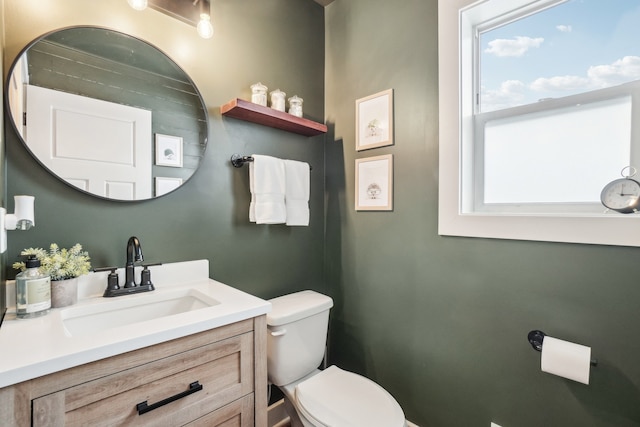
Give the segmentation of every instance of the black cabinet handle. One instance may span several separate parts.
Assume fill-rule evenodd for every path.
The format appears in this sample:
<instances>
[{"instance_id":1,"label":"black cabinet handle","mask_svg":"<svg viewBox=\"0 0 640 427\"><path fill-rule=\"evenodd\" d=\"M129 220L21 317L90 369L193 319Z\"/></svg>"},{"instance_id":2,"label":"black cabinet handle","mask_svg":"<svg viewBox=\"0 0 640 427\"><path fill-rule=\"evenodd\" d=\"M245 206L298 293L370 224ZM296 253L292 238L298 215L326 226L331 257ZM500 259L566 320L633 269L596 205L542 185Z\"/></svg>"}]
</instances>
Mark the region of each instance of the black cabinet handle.
<instances>
[{"instance_id":1,"label":"black cabinet handle","mask_svg":"<svg viewBox=\"0 0 640 427\"><path fill-rule=\"evenodd\" d=\"M141 415L151 411L167 404L180 399L203 389L203 386L197 381L190 384L188 390L182 392L153 404L152 405L148 405L147 401L142 402L138 403L136 407L139 415Z\"/></svg>"}]
</instances>

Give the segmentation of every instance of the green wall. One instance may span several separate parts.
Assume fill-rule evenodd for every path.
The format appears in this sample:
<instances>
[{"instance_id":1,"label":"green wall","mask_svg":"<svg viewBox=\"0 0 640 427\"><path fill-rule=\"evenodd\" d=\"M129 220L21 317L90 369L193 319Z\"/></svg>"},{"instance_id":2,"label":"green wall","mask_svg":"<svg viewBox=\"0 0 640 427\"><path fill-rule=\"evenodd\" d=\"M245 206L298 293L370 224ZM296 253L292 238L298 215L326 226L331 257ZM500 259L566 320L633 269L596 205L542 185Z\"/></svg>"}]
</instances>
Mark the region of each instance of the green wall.
<instances>
[{"instance_id":1,"label":"green wall","mask_svg":"<svg viewBox=\"0 0 640 427\"><path fill-rule=\"evenodd\" d=\"M401 403L408 419L424 427L489 427L491 421L504 427L577 426L640 426L640 281L637 269L640 251L635 248L445 237L437 235L438 149L437 0L336 0L325 9L326 71L326 118L332 130L326 145L327 185L326 282L337 304L332 313L330 355L333 362L366 375L382 384ZM540 372L540 356L527 342L527 332L538 328L550 335L591 346L600 366L592 370L590 386ZM383 154L394 155L395 198L393 212L354 212L354 159ZM355 152L355 100L388 88L395 89L395 146Z\"/></svg>"},{"instance_id":2,"label":"green wall","mask_svg":"<svg viewBox=\"0 0 640 427\"><path fill-rule=\"evenodd\" d=\"M305 288L323 289L324 221L323 215L324 165L323 135L311 138L220 116L219 107L235 97L250 99L250 85L260 80L272 90L278 87L290 95L297 94L305 100L305 116L322 122L324 115L324 33L323 7L311 1L269 0L216 0L212 5L213 39L205 40L197 36L195 28L151 9L140 12L131 9L124 0L29 0L21 1L5 0L5 71L23 47L37 37L53 29L77 25L96 25L111 28L137 36L155 45L174 59L189 75L202 93L209 115L209 145L201 168L181 189L158 199L142 202L111 202L95 198L75 190L50 175L33 160L8 124L6 135L8 209L13 212L13 194L30 194L36 197L36 227L26 232L10 231L6 271L13 276L10 266L24 247L47 247L52 241L67 247L79 241L91 254L94 266L124 266L127 239L134 234L141 240L146 262L170 262L206 258L211 262L211 277L265 298ZM247 167L234 169L228 161L233 153L270 155L309 162L313 167L311 182L311 225L307 227L270 226L250 224L248 220L249 191Z\"/></svg>"}]
</instances>

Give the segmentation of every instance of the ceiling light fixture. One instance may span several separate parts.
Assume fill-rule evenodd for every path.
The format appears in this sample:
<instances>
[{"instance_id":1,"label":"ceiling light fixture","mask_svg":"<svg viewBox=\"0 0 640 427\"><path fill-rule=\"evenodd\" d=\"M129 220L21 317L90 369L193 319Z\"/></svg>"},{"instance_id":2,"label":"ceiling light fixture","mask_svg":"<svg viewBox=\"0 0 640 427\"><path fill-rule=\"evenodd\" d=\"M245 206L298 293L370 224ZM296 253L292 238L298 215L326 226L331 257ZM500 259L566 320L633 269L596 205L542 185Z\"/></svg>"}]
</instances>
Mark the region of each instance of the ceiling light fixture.
<instances>
[{"instance_id":1,"label":"ceiling light fixture","mask_svg":"<svg viewBox=\"0 0 640 427\"><path fill-rule=\"evenodd\" d=\"M134 9L140 11L144 10L147 8L148 2L147 0L127 0L128 4Z\"/></svg>"},{"instance_id":2,"label":"ceiling light fixture","mask_svg":"<svg viewBox=\"0 0 640 427\"><path fill-rule=\"evenodd\" d=\"M214 30L210 20L210 16L203 12L200 16L200 20L197 25L197 31L200 36L205 39L209 39L213 36Z\"/></svg>"},{"instance_id":3,"label":"ceiling light fixture","mask_svg":"<svg viewBox=\"0 0 640 427\"><path fill-rule=\"evenodd\" d=\"M152 8L195 27L199 36L205 39L212 38L214 31L211 21L210 4L210 0L127 0L128 4L134 9L140 11L145 10L148 6Z\"/></svg>"}]
</instances>

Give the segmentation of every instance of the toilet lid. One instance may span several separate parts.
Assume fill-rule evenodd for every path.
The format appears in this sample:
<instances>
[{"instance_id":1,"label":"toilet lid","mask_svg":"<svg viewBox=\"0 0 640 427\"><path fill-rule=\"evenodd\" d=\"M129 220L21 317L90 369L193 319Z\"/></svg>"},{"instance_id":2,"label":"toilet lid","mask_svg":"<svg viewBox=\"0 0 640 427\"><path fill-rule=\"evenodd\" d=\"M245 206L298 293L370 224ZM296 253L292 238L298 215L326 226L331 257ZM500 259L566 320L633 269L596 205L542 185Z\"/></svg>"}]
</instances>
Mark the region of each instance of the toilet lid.
<instances>
[{"instance_id":1,"label":"toilet lid","mask_svg":"<svg viewBox=\"0 0 640 427\"><path fill-rule=\"evenodd\" d=\"M322 372L299 384L296 388L296 395L297 405L302 414L312 422L320 426L335 427L401 427L405 425L404 415L400 406L390 394L377 384L370 380L357 374L345 371L335 366L331 366Z\"/></svg>"}]
</instances>

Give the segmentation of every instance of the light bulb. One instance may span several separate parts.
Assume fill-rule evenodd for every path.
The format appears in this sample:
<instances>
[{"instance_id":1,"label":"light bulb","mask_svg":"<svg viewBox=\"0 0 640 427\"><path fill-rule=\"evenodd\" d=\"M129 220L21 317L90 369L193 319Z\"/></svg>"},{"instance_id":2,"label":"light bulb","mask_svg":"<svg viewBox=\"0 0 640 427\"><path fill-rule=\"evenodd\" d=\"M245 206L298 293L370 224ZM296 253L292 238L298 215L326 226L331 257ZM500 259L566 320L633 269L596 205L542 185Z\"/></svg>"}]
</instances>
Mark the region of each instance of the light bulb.
<instances>
[{"instance_id":1,"label":"light bulb","mask_svg":"<svg viewBox=\"0 0 640 427\"><path fill-rule=\"evenodd\" d=\"M212 25L210 21L210 16L204 13L200 15L200 20L197 25L197 31L199 35L203 38L208 39L212 37L214 30Z\"/></svg>"},{"instance_id":2,"label":"light bulb","mask_svg":"<svg viewBox=\"0 0 640 427\"><path fill-rule=\"evenodd\" d=\"M146 0L127 0L128 4L134 9L140 11L141 11L147 8L148 1Z\"/></svg>"}]
</instances>

